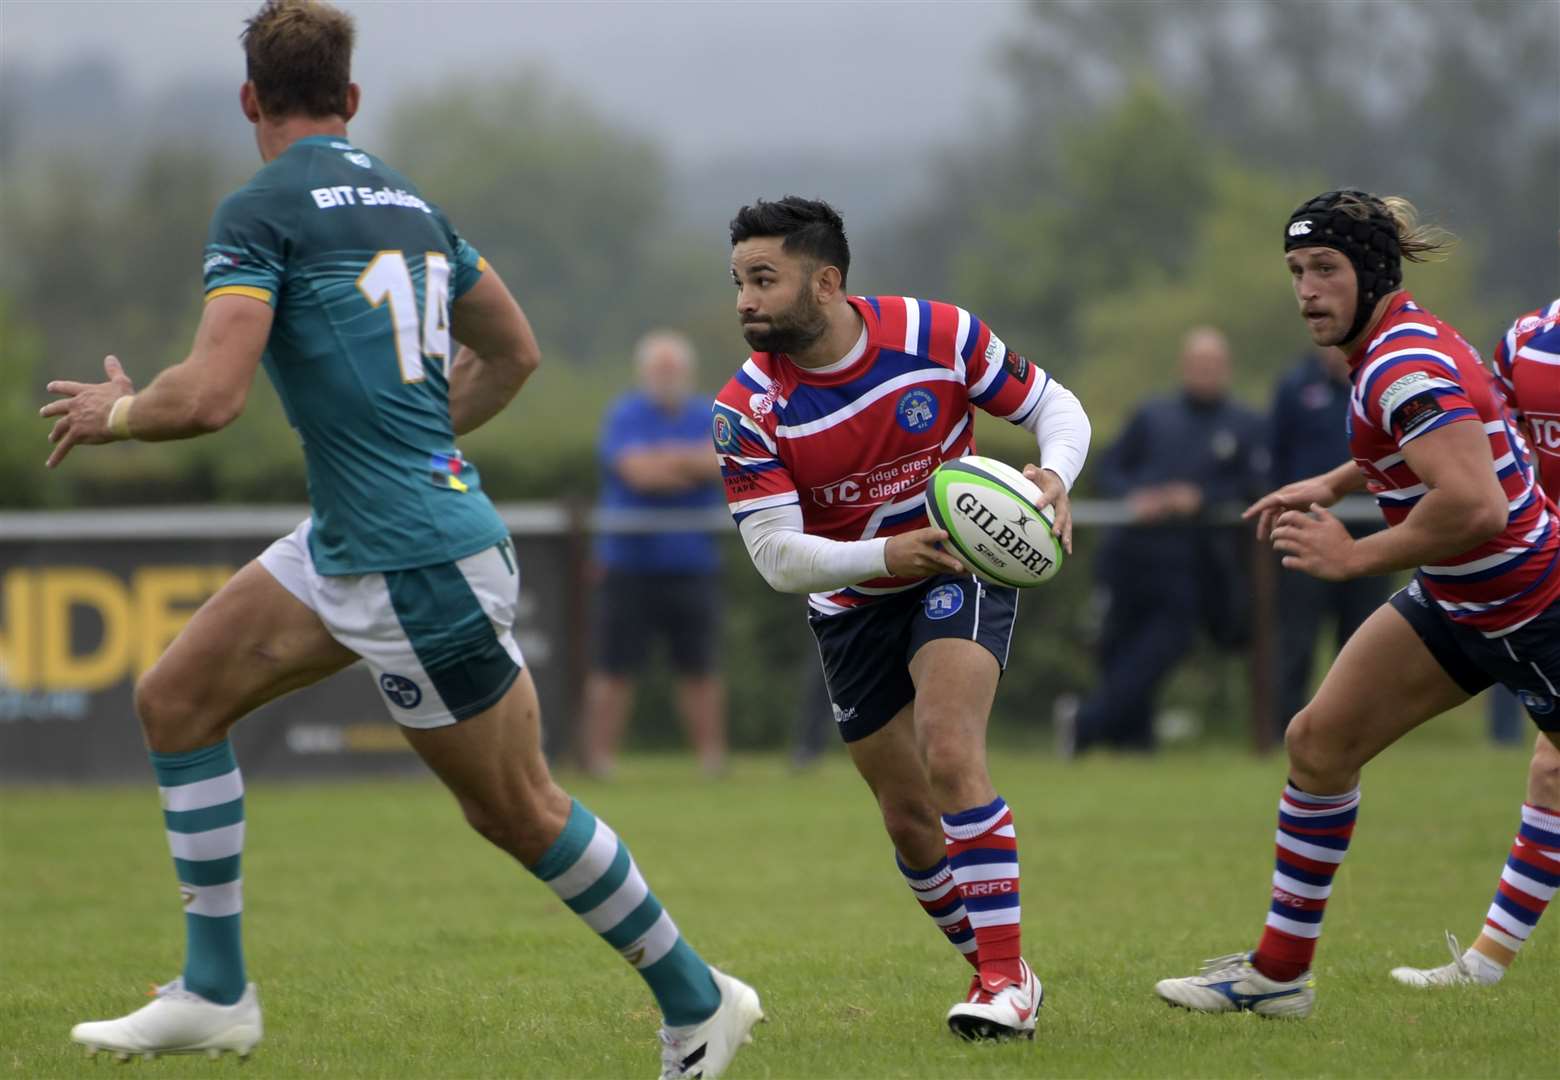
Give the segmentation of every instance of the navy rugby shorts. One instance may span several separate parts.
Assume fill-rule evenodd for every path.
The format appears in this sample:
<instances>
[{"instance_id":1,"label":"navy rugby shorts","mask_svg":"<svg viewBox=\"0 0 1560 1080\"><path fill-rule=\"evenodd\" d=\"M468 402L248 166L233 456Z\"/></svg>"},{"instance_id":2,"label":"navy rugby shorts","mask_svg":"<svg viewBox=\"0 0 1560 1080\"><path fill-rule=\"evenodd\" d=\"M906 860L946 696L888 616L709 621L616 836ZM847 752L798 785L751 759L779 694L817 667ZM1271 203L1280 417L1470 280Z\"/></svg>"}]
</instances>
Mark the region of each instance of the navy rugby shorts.
<instances>
[{"instance_id":1,"label":"navy rugby shorts","mask_svg":"<svg viewBox=\"0 0 1560 1080\"><path fill-rule=\"evenodd\" d=\"M664 640L673 670L681 677L707 676L716 670L721 601L717 573L652 573L610 568L604 576L595 604L596 668L612 675L633 676L642 672L655 639Z\"/></svg>"},{"instance_id":2,"label":"navy rugby shorts","mask_svg":"<svg viewBox=\"0 0 1560 1080\"><path fill-rule=\"evenodd\" d=\"M1560 634L1560 604L1554 605L1518 629L1502 637L1488 638L1478 631L1454 623L1429 599L1417 578L1392 596L1389 603L1405 617L1434 657L1453 680L1472 696L1499 682L1515 693L1540 731L1560 731Z\"/></svg>"},{"instance_id":3,"label":"navy rugby shorts","mask_svg":"<svg viewBox=\"0 0 1560 1080\"><path fill-rule=\"evenodd\" d=\"M1005 670L1017 606L1017 589L983 583L972 576L939 575L903 592L890 595L866 606L831 615L810 612L809 623L817 641L835 719L844 742L854 742L878 731L916 697L909 671L910 660L925 643L942 638L971 639L987 649Z\"/></svg>"}]
</instances>

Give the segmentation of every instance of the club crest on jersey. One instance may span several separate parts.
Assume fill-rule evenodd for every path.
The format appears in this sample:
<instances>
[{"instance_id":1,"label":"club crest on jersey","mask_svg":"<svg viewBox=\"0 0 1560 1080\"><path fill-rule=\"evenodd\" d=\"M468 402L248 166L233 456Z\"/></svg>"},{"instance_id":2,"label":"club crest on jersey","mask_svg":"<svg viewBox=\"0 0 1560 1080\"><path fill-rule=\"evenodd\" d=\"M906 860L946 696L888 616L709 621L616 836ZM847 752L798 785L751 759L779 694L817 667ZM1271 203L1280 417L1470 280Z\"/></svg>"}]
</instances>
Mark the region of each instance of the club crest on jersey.
<instances>
[{"instance_id":1,"label":"club crest on jersey","mask_svg":"<svg viewBox=\"0 0 1560 1080\"><path fill-rule=\"evenodd\" d=\"M726 453L735 453L738 448L738 442L735 425L727 414L718 410L714 413L712 433L714 443L719 450Z\"/></svg>"},{"instance_id":2,"label":"club crest on jersey","mask_svg":"<svg viewBox=\"0 0 1560 1080\"><path fill-rule=\"evenodd\" d=\"M749 410L755 420L761 419L773 410L780 393L780 387L778 382L771 382L764 393L752 395L749 400Z\"/></svg>"},{"instance_id":3,"label":"club crest on jersey","mask_svg":"<svg viewBox=\"0 0 1560 1080\"><path fill-rule=\"evenodd\" d=\"M392 703L409 710L414 708L422 701L422 692L415 682L402 676L390 673L383 673L379 680L380 687Z\"/></svg>"},{"instance_id":4,"label":"club crest on jersey","mask_svg":"<svg viewBox=\"0 0 1560 1080\"><path fill-rule=\"evenodd\" d=\"M913 433L920 433L931 427L936 418L938 409L935 397L927 390L920 388L912 388L904 393L899 399L896 405L897 422L906 430Z\"/></svg>"},{"instance_id":5,"label":"club crest on jersey","mask_svg":"<svg viewBox=\"0 0 1560 1080\"><path fill-rule=\"evenodd\" d=\"M1553 698L1523 690L1517 692L1517 697L1532 715L1546 715L1554 711L1555 703Z\"/></svg>"},{"instance_id":6,"label":"club crest on jersey","mask_svg":"<svg viewBox=\"0 0 1560 1080\"><path fill-rule=\"evenodd\" d=\"M963 592L958 586L951 584L944 584L934 588L927 593L923 601L927 618L934 620L946 619L957 613L962 607L964 600Z\"/></svg>"}]
</instances>

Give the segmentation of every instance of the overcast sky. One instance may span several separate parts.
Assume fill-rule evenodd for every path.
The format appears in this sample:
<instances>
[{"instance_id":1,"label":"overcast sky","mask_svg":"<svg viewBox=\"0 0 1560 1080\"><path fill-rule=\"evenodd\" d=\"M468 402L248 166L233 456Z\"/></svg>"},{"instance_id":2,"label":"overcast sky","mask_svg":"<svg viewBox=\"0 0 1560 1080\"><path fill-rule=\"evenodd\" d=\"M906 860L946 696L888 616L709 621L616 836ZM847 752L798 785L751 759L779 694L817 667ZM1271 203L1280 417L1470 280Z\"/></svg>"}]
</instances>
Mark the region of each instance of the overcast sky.
<instances>
[{"instance_id":1,"label":"overcast sky","mask_svg":"<svg viewBox=\"0 0 1560 1080\"><path fill-rule=\"evenodd\" d=\"M347 0L340 5L355 14L360 35L353 76L365 87L365 107L354 130L360 140L372 137L381 113L375 105L457 78L491 80L538 62L626 127L643 131L683 158L779 148L838 149L956 143L960 132L983 124L1004 99L998 68L999 41L1024 18L1019 0L775 2L671 2L504 0ZM137 91L148 93L206 78L241 81L243 60L235 37L259 0L0 0L0 65L19 63L45 70L93 54L115 59Z\"/></svg>"}]
</instances>

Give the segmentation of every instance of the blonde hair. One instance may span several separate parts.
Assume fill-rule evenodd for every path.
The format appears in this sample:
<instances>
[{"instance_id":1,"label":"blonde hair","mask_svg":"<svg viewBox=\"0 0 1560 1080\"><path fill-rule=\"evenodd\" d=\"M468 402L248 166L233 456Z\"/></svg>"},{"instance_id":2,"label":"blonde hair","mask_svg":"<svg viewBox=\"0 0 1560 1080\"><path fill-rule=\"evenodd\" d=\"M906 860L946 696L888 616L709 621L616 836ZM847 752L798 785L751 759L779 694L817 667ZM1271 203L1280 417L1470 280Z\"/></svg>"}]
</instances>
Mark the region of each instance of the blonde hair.
<instances>
[{"instance_id":1,"label":"blonde hair","mask_svg":"<svg viewBox=\"0 0 1560 1080\"><path fill-rule=\"evenodd\" d=\"M1357 220L1366 220L1374 213L1384 209L1394 222L1401 256L1408 261L1420 263L1440 260L1456 245L1458 238L1451 232L1437 225L1421 222L1419 210L1405 197L1394 195L1379 197L1379 207L1371 207L1369 200L1352 193L1344 193L1338 198L1337 209Z\"/></svg>"},{"instance_id":2,"label":"blonde hair","mask_svg":"<svg viewBox=\"0 0 1560 1080\"><path fill-rule=\"evenodd\" d=\"M1421 222L1417 208L1406 198L1394 195L1383 197L1382 202L1396 224L1399 243L1403 258L1415 262L1437 261L1445 256L1456 244L1458 239L1454 234L1440 226Z\"/></svg>"}]
</instances>

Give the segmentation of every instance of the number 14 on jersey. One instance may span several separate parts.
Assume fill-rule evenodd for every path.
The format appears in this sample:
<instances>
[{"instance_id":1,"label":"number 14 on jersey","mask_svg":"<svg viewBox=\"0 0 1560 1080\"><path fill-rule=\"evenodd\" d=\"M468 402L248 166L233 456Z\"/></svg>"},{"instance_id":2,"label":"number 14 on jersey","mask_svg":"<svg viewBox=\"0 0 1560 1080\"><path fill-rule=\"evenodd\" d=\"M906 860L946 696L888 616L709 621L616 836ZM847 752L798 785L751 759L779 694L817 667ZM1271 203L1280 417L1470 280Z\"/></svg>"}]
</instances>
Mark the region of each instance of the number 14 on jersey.
<instances>
[{"instance_id":1,"label":"number 14 on jersey","mask_svg":"<svg viewBox=\"0 0 1560 1080\"><path fill-rule=\"evenodd\" d=\"M414 282L404 254L397 250L378 251L355 282L372 307L377 308L388 301L403 382L419 382L425 379L424 359L443 361L444 375L448 376L450 341L448 302L450 268L447 256L439 252L424 253L425 298L422 318L419 326Z\"/></svg>"}]
</instances>

